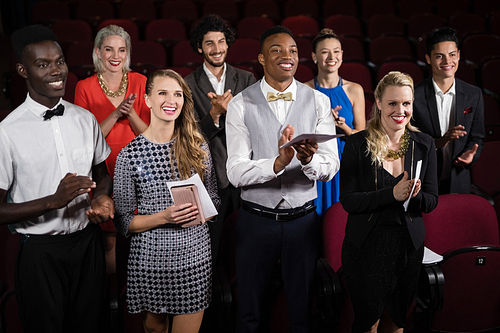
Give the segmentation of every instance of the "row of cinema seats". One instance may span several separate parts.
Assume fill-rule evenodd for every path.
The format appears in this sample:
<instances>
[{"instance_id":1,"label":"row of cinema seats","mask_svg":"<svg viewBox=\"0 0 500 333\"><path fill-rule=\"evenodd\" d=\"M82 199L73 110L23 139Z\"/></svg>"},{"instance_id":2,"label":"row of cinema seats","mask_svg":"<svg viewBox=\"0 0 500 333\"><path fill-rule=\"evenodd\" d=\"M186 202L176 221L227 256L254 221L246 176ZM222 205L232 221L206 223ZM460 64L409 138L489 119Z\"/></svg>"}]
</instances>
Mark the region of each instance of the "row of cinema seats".
<instances>
[{"instance_id":1,"label":"row of cinema seats","mask_svg":"<svg viewBox=\"0 0 500 333\"><path fill-rule=\"evenodd\" d=\"M302 41L304 47L300 49L301 60L311 60L310 52L312 48L310 42L312 38L317 35L321 27L331 28L344 39L345 59L366 62L375 66L390 58L404 58L425 63L425 40L423 36L434 28L447 25L445 21L431 20L426 13L423 17L416 17L415 22L419 22L419 26L408 30L415 31L415 36L405 36L405 23L397 21L399 18L392 16L377 15L372 18L373 22L369 27L373 26L376 30L363 31L361 23L356 17L340 15L331 16L321 25L311 17L303 16L287 17L279 23L290 28L296 37L307 39L309 43ZM190 54L187 60L175 56L173 51L175 44L186 41L188 37L188 32L181 21L174 19L157 19L147 23L141 37L137 24L133 21L128 19L109 19L100 23L96 30L110 24L116 24L122 26L131 36L132 41L157 41L165 47L165 53L163 57L158 56L158 64L164 63L174 66L184 66L193 58ZM462 59L466 60L477 69L486 61L500 54L500 32L494 33L478 29L462 37ZM65 50L70 45L80 42L91 42L96 34L84 20L67 19L55 22L51 26ZM237 22L237 39L258 39L263 31L275 24L270 18L245 18ZM241 54L235 56L235 61L246 61ZM500 12L495 17L500 18Z\"/></svg>"},{"instance_id":2,"label":"row of cinema seats","mask_svg":"<svg viewBox=\"0 0 500 333\"><path fill-rule=\"evenodd\" d=\"M368 22L374 15L390 15L399 18L404 21L410 21L415 14L430 14L438 16L442 20L450 20L450 25L454 26L454 20L460 23L456 25L461 29L468 29L481 30L489 29L494 33L499 28L494 18L489 18L492 13L500 10L498 2L490 0L436 0L422 0L417 2L409 0L365 0L361 1L351 0L327 0L323 1L309 0L248 0L242 1L220 0L194 1L185 0L123 1L73 0L69 1L39 1L32 7L31 21L35 23L50 24L57 20L66 19L78 19L87 21L94 28L103 20L117 18L133 20L142 26L146 23L155 19L164 18L173 18L181 20L188 28L197 20L208 13L216 13L227 19L232 25L242 19L252 17L269 17L277 24L284 18L300 15L312 17L320 23L324 22L330 16L339 14L357 17L364 22ZM466 18L469 23L466 27L460 24L462 18L456 16L464 13L471 14Z\"/></svg>"},{"instance_id":3,"label":"row of cinema seats","mask_svg":"<svg viewBox=\"0 0 500 333\"><path fill-rule=\"evenodd\" d=\"M424 215L426 230L426 247L441 255L443 260L422 267L417 298L408 314L407 331L415 333L431 332L477 332L500 328L500 246L499 224L493 206L482 197L472 194L440 195L438 207L432 212ZM350 332L353 316L348 293L342 273L341 252L347 215L340 203L336 203L327 212L323 220L323 257L317 264L317 283L315 287L315 305L312 314L314 332ZM213 301L206 313L201 332L234 332L238 286L235 277L234 238L234 226L237 216L237 212L224 222L221 249L221 265L214 268L214 290ZM3 226L0 230L2 263L0 269L4 283L0 300L0 333L21 333L13 285L13 269L17 250L18 236L10 234ZM269 288L266 313L263 322L268 332L288 332L286 301L280 276L280 266L277 262L273 283ZM142 320L140 315L127 314L124 296L126 291L124 272L119 270L120 301L110 322L110 332L142 332ZM125 270L127 240L123 238L119 242L121 267Z\"/></svg>"}]
</instances>

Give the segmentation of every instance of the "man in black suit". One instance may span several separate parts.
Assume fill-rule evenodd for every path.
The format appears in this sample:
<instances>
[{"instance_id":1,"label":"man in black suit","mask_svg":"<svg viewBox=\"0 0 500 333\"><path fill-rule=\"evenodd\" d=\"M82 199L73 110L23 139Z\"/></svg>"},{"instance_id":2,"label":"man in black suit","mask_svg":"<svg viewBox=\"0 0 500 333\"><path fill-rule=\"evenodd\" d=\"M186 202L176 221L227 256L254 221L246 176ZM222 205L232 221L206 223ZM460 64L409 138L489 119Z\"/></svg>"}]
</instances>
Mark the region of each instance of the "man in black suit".
<instances>
[{"instance_id":1,"label":"man in black suit","mask_svg":"<svg viewBox=\"0 0 500 333\"><path fill-rule=\"evenodd\" d=\"M434 30L428 34L426 41L427 54L425 55L427 63L431 66L433 76L418 84L415 89L414 116L413 124L418 127L421 131L430 135L434 138L438 156L439 194L456 193L470 193L471 182L470 177L470 167L479 157L483 147L484 133L484 104L481 89L455 78L455 74L458 68L460 57L459 43L454 29L445 27Z\"/></svg>"},{"instance_id":2,"label":"man in black suit","mask_svg":"<svg viewBox=\"0 0 500 333\"><path fill-rule=\"evenodd\" d=\"M192 92L196 114L201 129L209 143L218 181L219 193L221 204L217 221L209 224L212 243L212 250L213 262L217 260L222 222L233 212L239 208L240 202L240 191L229 183L226 172L226 164L227 156L225 126L225 116L228 104L232 97L257 81L251 72L235 68L225 62L228 49L235 40L235 31L218 15L209 15L204 17L198 26L192 30L191 45L194 51L204 56L204 64L185 78Z\"/></svg>"}]
</instances>

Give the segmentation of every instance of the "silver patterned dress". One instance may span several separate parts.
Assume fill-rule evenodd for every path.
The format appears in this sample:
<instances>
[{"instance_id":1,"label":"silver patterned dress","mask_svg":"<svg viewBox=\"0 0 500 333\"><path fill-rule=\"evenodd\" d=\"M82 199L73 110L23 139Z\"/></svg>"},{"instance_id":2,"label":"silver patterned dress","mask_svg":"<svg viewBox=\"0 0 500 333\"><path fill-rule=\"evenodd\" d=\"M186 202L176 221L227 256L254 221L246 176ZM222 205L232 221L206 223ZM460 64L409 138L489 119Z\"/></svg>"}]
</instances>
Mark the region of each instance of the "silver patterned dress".
<instances>
[{"instance_id":1,"label":"silver patterned dress","mask_svg":"<svg viewBox=\"0 0 500 333\"><path fill-rule=\"evenodd\" d=\"M175 225L165 225L144 232L129 234L129 225L135 215L151 215L166 209L174 203L166 184L169 181L181 180L176 160L171 153L175 139L163 144L151 142L141 134L120 151L116 161L114 184L114 199L116 208L115 229L121 234L132 237L128 262L127 291L128 312L135 313L145 311L156 313L183 314L195 313L207 308L211 299L212 263L209 230L207 224L185 228ZM217 183L208 146L205 142L201 147L208 153L207 167L204 176L204 185L217 208L220 202L217 192Z\"/></svg>"}]
</instances>

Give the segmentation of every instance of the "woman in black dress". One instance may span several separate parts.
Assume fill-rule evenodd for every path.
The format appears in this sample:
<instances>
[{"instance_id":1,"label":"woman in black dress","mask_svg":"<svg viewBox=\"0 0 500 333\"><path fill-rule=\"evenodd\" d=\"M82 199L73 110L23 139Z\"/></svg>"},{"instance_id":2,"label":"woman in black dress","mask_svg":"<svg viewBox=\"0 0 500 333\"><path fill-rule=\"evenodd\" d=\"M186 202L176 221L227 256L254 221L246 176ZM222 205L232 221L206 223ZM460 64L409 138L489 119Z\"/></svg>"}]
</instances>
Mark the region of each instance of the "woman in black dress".
<instances>
[{"instance_id":1,"label":"woman in black dress","mask_svg":"<svg viewBox=\"0 0 500 333\"><path fill-rule=\"evenodd\" d=\"M432 211L437 205L438 199L435 144L431 137L420 132L410 124L413 102L413 82L410 76L399 72L390 72L379 83L375 91L376 102L373 109L373 119L369 122L367 130L356 133L348 138L341 161L340 174L340 202L349 214L342 251L342 264L354 311L353 332L403 332L408 307L414 299L419 271L423 255L425 230L422 214ZM422 163L419 179L415 179L417 164L421 159ZM402 205L410 197L407 211ZM415 190L411 192L415 182Z\"/></svg>"}]
</instances>

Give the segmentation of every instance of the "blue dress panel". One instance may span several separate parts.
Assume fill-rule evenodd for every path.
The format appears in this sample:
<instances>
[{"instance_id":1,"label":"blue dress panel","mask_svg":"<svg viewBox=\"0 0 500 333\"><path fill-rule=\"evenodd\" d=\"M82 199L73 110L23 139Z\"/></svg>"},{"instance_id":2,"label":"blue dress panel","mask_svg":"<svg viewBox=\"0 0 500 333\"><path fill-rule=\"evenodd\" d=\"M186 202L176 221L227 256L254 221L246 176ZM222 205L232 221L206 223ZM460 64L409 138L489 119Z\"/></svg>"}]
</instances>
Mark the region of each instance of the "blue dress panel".
<instances>
[{"instance_id":1,"label":"blue dress panel","mask_svg":"<svg viewBox=\"0 0 500 333\"><path fill-rule=\"evenodd\" d=\"M339 116L345 118L345 122L349 127L353 128L353 106L343 88L342 89L343 83L342 78L339 77L339 85L333 88L324 88L320 87L317 81L317 78L314 79L315 89L323 93L329 97L332 109L338 106L343 106L339 111ZM338 172L331 181L327 182L317 181L317 190L318 196L315 201L317 208L316 210L319 216L323 216L326 211L330 206L339 201L340 190L339 179L339 174ZM338 152L339 159L340 159L345 145L345 137L341 138L337 138Z\"/></svg>"}]
</instances>

